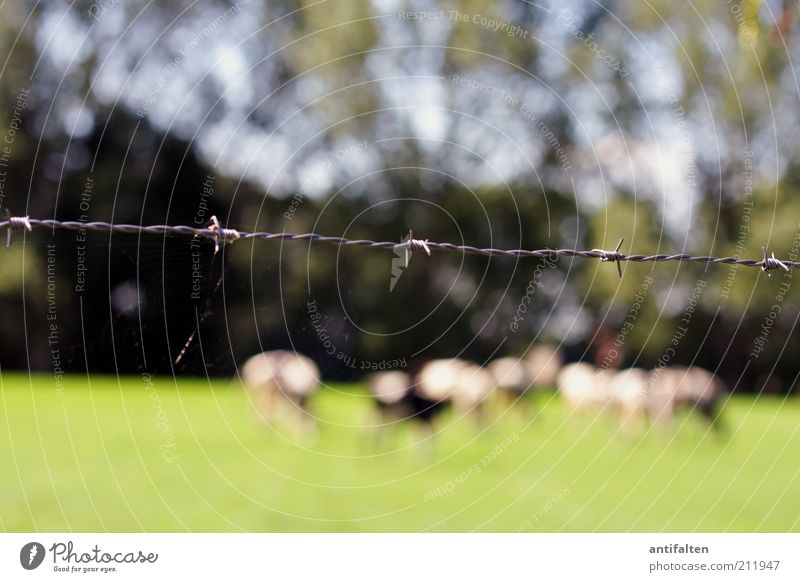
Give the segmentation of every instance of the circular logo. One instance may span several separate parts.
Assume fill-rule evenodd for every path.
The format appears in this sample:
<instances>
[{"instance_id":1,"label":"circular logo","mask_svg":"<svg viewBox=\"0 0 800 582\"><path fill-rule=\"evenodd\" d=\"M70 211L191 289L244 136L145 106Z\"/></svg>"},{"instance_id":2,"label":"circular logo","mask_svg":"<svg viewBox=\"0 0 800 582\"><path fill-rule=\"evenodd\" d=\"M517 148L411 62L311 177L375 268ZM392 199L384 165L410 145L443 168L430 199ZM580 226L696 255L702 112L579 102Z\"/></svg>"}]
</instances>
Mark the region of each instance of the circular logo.
<instances>
[{"instance_id":1,"label":"circular logo","mask_svg":"<svg viewBox=\"0 0 800 582\"><path fill-rule=\"evenodd\" d=\"M23 546L20 552L20 562L23 568L27 570L32 570L37 568L43 561L45 557L45 549L43 545L37 542L29 542Z\"/></svg>"}]
</instances>

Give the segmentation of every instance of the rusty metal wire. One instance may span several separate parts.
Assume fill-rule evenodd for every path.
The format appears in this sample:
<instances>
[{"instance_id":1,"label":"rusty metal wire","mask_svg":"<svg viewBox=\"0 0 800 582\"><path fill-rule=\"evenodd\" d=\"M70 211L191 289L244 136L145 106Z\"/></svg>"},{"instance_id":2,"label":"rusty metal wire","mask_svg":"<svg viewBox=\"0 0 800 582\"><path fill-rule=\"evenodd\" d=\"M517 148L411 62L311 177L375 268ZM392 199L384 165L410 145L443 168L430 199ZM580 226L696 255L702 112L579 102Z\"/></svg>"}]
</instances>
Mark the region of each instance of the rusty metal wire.
<instances>
[{"instance_id":1,"label":"rusty metal wire","mask_svg":"<svg viewBox=\"0 0 800 582\"><path fill-rule=\"evenodd\" d=\"M530 257L576 257L616 263L621 277L620 262L663 262L672 261L714 264L725 264L758 267L769 276L769 270L782 269L787 271L791 268L800 269L800 261L779 260L764 247L762 260L732 257L696 256L688 254L660 254L650 255L621 253L622 238L614 251L599 249L586 250L566 249L541 249L535 250L483 248L417 239L411 239L404 243L351 239L314 233L297 234L285 232L245 232L222 227L216 217L212 217L210 225L202 228L183 225L151 225L115 224L99 221L85 222L10 216L0 222L0 231L7 228L8 234L7 241L10 246L12 231L17 230L39 228L145 235L201 237L215 242L215 253L221 245L233 243L238 240L249 240L306 241L348 247L362 247L392 250L403 247L424 250L428 255L432 251L468 254L525 258Z\"/></svg>"}]
</instances>

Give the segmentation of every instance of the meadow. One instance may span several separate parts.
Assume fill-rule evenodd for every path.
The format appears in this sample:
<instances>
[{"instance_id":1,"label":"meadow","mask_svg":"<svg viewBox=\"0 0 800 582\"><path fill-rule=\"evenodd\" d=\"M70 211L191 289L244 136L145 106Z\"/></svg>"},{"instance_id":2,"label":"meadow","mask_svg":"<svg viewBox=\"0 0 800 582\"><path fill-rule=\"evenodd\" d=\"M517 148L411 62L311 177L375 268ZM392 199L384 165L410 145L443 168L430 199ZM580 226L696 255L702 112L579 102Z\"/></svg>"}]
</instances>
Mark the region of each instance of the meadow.
<instances>
[{"instance_id":1,"label":"meadow","mask_svg":"<svg viewBox=\"0 0 800 582\"><path fill-rule=\"evenodd\" d=\"M537 393L530 409L495 413L482 426L449 415L440 419L433 438L406 422L379 431L370 401L361 385L334 385L321 390L312 403L321 423L318 438L296 438L260 423L242 388L227 380L84 376L65 377L62 391L49 375L2 374L0 384L0 531L133 531L544 531L549 532L800 531L800 401L775 397L731 396L724 405L722 431L712 431L698 418L682 416L674 432L623 436L609 419L567 418L556 393Z\"/></svg>"}]
</instances>

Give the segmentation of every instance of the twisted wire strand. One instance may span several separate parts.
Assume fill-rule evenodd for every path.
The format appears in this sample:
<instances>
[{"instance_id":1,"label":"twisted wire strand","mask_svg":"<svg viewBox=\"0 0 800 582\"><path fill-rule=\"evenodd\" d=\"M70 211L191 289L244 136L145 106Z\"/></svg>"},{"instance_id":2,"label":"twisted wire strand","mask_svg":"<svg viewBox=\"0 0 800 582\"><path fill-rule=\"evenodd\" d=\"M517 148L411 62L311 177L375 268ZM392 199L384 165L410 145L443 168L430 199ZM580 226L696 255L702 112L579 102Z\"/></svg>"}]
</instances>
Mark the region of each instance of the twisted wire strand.
<instances>
[{"instance_id":1,"label":"twisted wire strand","mask_svg":"<svg viewBox=\"0 0 800 582\"><path fill-rule=\"evenodd\" d=\"M8 228L9 242L12 230L19 229L45 228L53 230L88 231L127 234L200 237L213 241L217 250L221 244L228 244L240 240L304 241L348 247L359 247L392 250L404 244L392 241L377 241L321 235L316 233L260 232L246 232L221 227L216 219L212 219L212 225L203 228L184 225L168 225L164 224L150 225L118 224L99 221L64 221L52 219L38 219L26 217L10 217L0 222L0 231ZM764 251L764 258L759 260L733 257L696 256L688 254L627 254L619 252L619 244L616 250L539 249L535 250L486 248L416 239L411 239L409 246L417 250L448 252L489 256L503 256L521 258L574 257L620 263L624 261L631 262L666 262L671 261L713 264L726 264L760 268L769 275L769 270L789 268L800 269L800 261L778 259Z\"/></svg>"}]
</instances>

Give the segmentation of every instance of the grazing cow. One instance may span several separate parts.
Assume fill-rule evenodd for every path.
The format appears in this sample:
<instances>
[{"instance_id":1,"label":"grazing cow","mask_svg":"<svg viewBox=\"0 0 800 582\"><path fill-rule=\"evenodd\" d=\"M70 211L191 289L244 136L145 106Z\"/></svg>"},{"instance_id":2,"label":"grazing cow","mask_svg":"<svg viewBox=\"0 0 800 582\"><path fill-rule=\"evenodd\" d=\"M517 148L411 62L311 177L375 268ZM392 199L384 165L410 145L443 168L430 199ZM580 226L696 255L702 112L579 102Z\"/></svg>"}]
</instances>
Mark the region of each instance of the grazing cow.
<instances>
[{"instance_id":1,"label":"grazing cow","mask_svg":"<svg viewBox=\"0 0 800 582\"><path fill-rule=\"evenodd\" d=\"M384 371L371 374L367 379L368 387L381 416L381 422L385 424L405 419L414 420L427 424L432 423L435 417L450 403L450 388L443 388L444 384L437 384L435 380L445 380L434 370L429 370L426 374L426 380L420 380L419 375L415 384L413 374L401 371Z\"/></svg>"},{"instance_id":2,"label":"grazing cow","mask_svg":"<svg viewBox=\"0 0 800 582\"><path fill-rule=\"evenodd\" d=\"M619 418L621 430L628 434L636 434L642 432L646 424L646 404L648 372L639 368L630 368L615 373L610 383L610 403Z\"/></svg>"},{"instance_id":3,"label":"grazing cow","mask_svg":"<svg viewBox=\"0 0 800 582\"><path fill-rule=\"evenodd\" d=\"M532 383L526 366L524 361L513 357L504 357L491 361L487 367L492 376L497 389L507 392L516 397L528 391Z\"/></svg>"},{"instance_id":4,"label":"grazing cow","mask_svg":"<svg viewBox=\"0 0 800 582\"><path fill-rule=\"evenodd\" d=\"M559 372L556 379L556 385L567 411L568 416L574 413L583 413L595 407L597 398L594 393L595 389L596 371L592 365L582 362L567 364Z\"/></svg>"},{"instance_id":5,"label":"grazing cow","mask_svg":"<svg viewBox=\"0 0 800 582\"><path fill-rule=\"evenodd\" d=\"M543 344L536 346L530 350L527 356L526 361L529 376L531 384L536 388L552 388L556 386L557 377L563 365L563 355L559 349L555 347Z\"/></svg>"},{"instance_id":6,"label":"grazing cow","mask_svg":"<svg viewBox=\"0 0 800 582\"><path fill-rule=\"evenodd\" d=\"M529 401L525 396L532 384L525 361L514 357L504 357L492 361L488 364L487 368L493 379L495 388L495 398L500 408L506 408L511 405L521 406Z\"/></svg>"},{"instance_id":7,"label":"grazing cow","mask_svg":"<svg viewBox=\"0 0 800 582\"><path fill-rule=\"evenodd\" d=\"M454 411L464 414L469 413L478 421L481 417L484 405L495 389L495 384L492 375L484 368L474 363L466 361L462 363L456 388L451 397Z\"/></svg>"},{"instance_id":8,"label":"grazing cow","mask_svg":"<svg viewBox=\"0 0 800 582\"><path fill-rule=\"evenodd\" d=\"M417 395L429 401L441 403L449 401L458 413L469 413L476 419L480 417L483 403L491 394L494 388L494 381L490 373L478 365L464 360L456 359L442 359L430 361L420 369L415 387Z\"/></svg>"},{"instance_id":9,"label":"grazing cow","mask_svg":"<svg viewBox=\"0 0 800 582\"><path fill-rule=\"evenodd\" d=\"M614 404L614 398L613 394L616 378L619 372L616 368L595 369L594 386L587 398L588 404L597 411L601 413L608 413L612 411Z\"/></svg>"},{"instance_id":10,"label":"grazing cow","mask_svg":"<svg viewBox=\"0 0 800 582\"><path fill-rule=\"evenodd\" d=\"M371 374L367 379L368 387L378 406L383 410L390 411L398 405L405 401L412 388L412 379L410 375L401 371L384 371Z\"/></svg>"},{"instance_id":11,"label":"grazing cow","mask_svg":"<svg viewBox=\"0 0 800 582\"><path fill-rule=\"evenodd\" d=\"M368 387L380 414L380 423L384 425L406 419L413 419L429 424L442 409L445 401L434 400L420 394L411 374L401 371L383 371L371 374L367 379Z\"/></svg>"},{"instance_id":12,"label":"grazing cow","mask_svg":"<svg viewBox=\"0 0 800 582\"><path fill-rule=\"evenodd\" d=\"M393 370L376 372L367 377L367 386L377 408L378 417L375 428L376 432L376 442L380 445L385 436L396 434L395 429L399 422L414 416L414 405L416 400L413 394L413 380L411 375L402 371Z\"/></svg>"},{"instance_id":13,"label":"grazing cow","mask_svg":"<svg viewBox=\"0 0 800 582\"><path fill-rule=\"evenodd\" d=\"M444 402L449 400L458 388L460 374L465 362L458 359L440 359L430 361L422 366L417 374L416 391L420 396L434 402Z\"/></svg>"},{"instance_id":14,"label":"grazing cow","mask_svg":"<svg viewBox=\"0 0 800 582\"><path fill-rule=\"evenodd\" d=\"M647 381L646 409L652 422L665 428L672 426L675 413L680 407L688 407L703 414L713 426L717 426L717 406L726 389L723 382L711 372L696 366L689 367L676 366L654 370Z\"/></svg>"},{"instance_id":15,"label":"grazing cow","mask_svg":"<svg viewBox=\"0 0 800 582\"><path fill-rule=\"evenodd\" d=\"M261 418L266 421L278 424L290 424L292 431L306 433L315 431L316 425L308 409L308 398L319 388L320 376L319 369L310 358L290 351L269 351L251 357L245 362L240 371L241 380L250 393Z\"/></svg>"}]
</instances>

